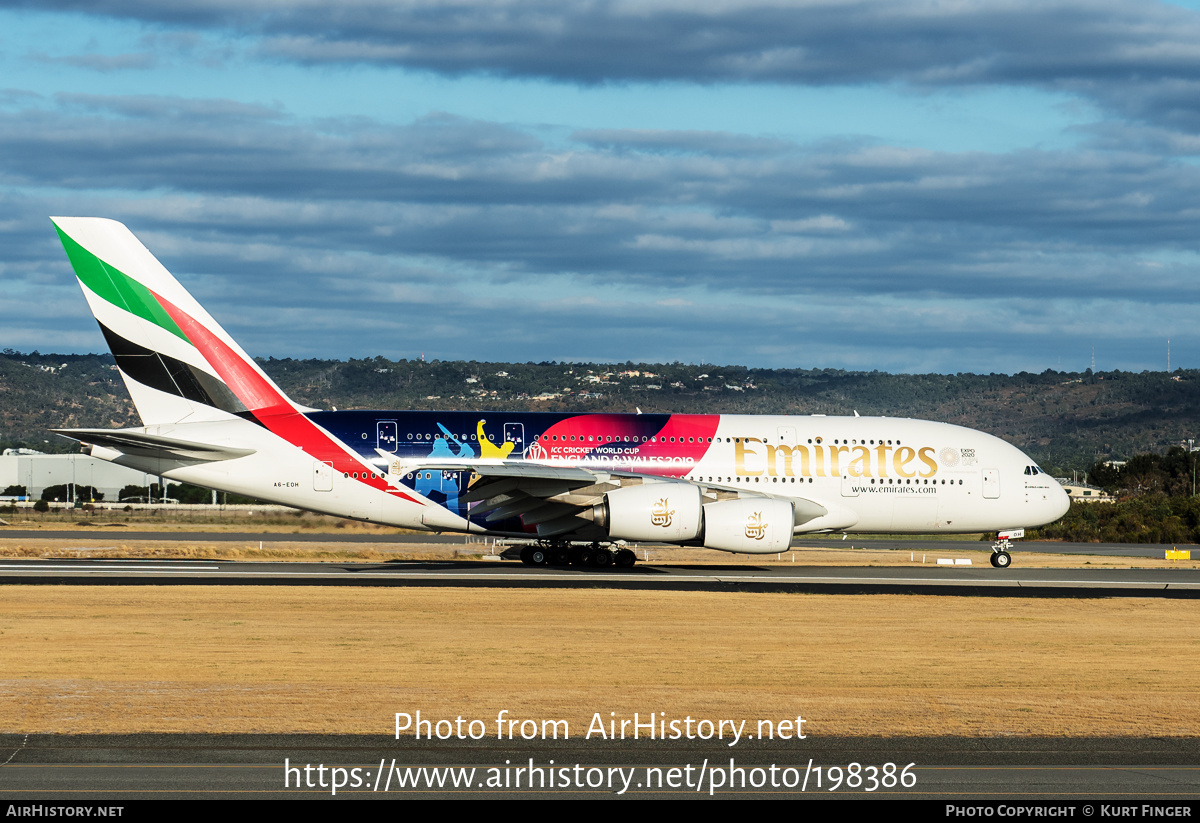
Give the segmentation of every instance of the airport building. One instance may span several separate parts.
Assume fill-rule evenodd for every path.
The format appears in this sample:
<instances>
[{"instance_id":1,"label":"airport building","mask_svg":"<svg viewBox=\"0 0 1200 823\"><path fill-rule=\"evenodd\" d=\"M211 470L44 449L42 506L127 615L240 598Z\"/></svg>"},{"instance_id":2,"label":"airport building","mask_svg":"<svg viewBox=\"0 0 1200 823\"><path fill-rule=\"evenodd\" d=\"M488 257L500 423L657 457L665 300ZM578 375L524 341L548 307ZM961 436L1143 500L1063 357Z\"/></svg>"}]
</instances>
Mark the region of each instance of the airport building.
<instances>
[{"instance_id":1,"label":"airport building","mask_svg":"<svg viewBox=\"0 0 1200 823\"><path fill-rule=\"evenodd\" d=\"M103 495L106 502L116 502L121 489L128 485L148 486L154 483L161 483L161 478L82 454L43 454L24 449L6 449L0 457L0 492L10 486L24 486L30 498L39 499L44 489L51 486L66 484L95 487Z\"/></svg>"},{"instance_id":2,"label":"airport building","mask_svg":"<svg viewBox=\"0 0 1200 823\"><path fill-rule=\"evenodd\" d=\"M1077 500L1088 502L1114 502L1115 498L1100 488L1084 484L1066 482L1061 485L1072 501Z\"/></svg>"}]
</instances>

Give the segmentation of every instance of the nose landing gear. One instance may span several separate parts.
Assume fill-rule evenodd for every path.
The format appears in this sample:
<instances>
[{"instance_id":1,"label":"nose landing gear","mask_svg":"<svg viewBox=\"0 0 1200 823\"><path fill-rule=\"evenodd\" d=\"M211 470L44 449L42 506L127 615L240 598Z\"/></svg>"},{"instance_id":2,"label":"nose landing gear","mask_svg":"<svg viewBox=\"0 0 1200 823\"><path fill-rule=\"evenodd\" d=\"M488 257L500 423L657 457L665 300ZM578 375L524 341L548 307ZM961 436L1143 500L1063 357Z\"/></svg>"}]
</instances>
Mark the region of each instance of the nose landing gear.
<instances>
[{"instance_id":1,"label":"nose landing gear","mask_svg":"<svg viewBox=\"0 0 1200 823\"><path fill-rule=\"evenodd\" d=\"M991 565L996 568L1003 569L1008 568L1011 564L1011 556L1009 551L1012 547L1011 540L1020 538L1024 536L1024 529L1011 529L1005 531L1001 531L997 534L998 539L992 546Z\"/></svg>"}]
</instances>

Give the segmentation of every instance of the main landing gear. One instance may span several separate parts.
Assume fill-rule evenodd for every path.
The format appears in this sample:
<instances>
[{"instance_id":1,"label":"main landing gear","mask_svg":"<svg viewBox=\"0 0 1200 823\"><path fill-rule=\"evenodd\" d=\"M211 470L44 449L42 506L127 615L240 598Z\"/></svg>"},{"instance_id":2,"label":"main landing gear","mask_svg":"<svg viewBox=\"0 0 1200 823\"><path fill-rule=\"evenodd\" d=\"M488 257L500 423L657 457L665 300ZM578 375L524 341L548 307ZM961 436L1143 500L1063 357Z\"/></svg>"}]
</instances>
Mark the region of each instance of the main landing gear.
<instances>
[{"instance_id":1,"label":"main landing gear","mask_svg":"<svg viewBox=\"0 0 1200 823\"><path fill-rule=\"evenodd\" d=\"M999 532L997 541L992 546L991 565L996 568L1003 569L1008 568L1012 563L1009 551L1012 547L1011 540L1024 537L1024 529L1013 529Z\"/></svg>"},{"instance_id":2,"label":"main landing gear","mask_svg":"<svg viewBox=\"0 0 1200 823\"><path fill-rule=\"evenodd\" d=\"M621 568L632 568L636 562L636 556L633 551L623 547L615 549L611 546L597 543L587 544L581 546L568 543L549 542L525 547L520 552L521 561L527 565L567 566L571 565L600 568L616 567Z\"/></svg>"}]
</instances>

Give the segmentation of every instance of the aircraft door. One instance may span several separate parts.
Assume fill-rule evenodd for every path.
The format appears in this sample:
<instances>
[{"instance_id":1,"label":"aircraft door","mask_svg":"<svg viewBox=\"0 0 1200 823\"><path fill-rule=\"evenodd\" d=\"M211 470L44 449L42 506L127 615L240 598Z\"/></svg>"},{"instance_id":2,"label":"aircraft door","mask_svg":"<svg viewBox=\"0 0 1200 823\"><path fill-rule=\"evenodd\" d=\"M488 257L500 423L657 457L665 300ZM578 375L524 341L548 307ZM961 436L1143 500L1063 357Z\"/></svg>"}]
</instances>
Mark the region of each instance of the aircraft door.
<instances>
[{"instance_id":1,"label":"aircraft door","mask_svg":"<svg viewBox=\"0 0 1200 823\"><path fill-rule=\"evenodd\" d=\"M332 491L333 473L332 463L328 462L316 462L314 465L314 473L313 478L314 490L320 492L327 492Z\"/></svg>"},{"instance_id":2,"label":"aircraft door","mask_svg":"<svg viewBox=\"0 0 1200 823\"><path fill-rule=\"evenodd\" d=\"M388 453L395 454L398 447L398 434L397 423L394 421L377 421L377 447L381 450Z\"/></svg>"},{"instance_id":3,"label":"aircraft door","mask_svg":"<svg viewBox=\"0 0 1200 823\"><path fill-rule=\"evenodd\" d=\"M844 497L855 497L859 496L857 485L861 483L862 479L858 477L854 477L848 474L842 474L841 495Z\"/></svg>"},{"instance_id":4,"label":"aircraft door","mask_svg":"<svg viewBox=\"0 0 1200 823\"><path fill-rule=\"evenodd\" d=\"M997 499L1000 495L1000 484L999 471L996 469L983 469L983 497L986 499Z\"/></svg>"},{"instance_id":5,"label":"aircraft door","mask_svg":"<svg viewBox=\"0 0 1200 823\"><path fill-rule=\"evenodd\" d=\"M513 455L525 456L526 445L523 424L519 423L505 423L503 428L504 442L510 442L514 443L514 447L512 451Z\"/></svg>"}]
</instances>

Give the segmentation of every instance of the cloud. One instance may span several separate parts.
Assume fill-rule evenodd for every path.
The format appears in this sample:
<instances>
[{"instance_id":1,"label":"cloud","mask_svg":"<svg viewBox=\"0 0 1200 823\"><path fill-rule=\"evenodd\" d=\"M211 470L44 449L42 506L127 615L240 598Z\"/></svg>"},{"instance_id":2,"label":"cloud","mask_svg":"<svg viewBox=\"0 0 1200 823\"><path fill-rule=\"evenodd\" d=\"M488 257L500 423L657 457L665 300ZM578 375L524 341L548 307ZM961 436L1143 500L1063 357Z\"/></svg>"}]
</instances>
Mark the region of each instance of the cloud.
<instances>
[{"instance_id":1,"label":"cloud","mask_svg":"<svg viewBox=\"0 0 1200 823\"><path fill-rule=\"evenodd\" d=\"M298 121L271 108L219 100L61 95L56 102L0 114L0 181L12 187L174 193L175 213L155 203L145 211L154 226L184 225L207 234L344 253L429 256L510 276L515 272L593 277L611 283L691 282L716 291L740 289L746 277L763 293L796 294L819 288L841 292L1005 294L1018 282L1049 296L1069 294L1087 280L1090 292L1134 298L1166 288L1189 295L1197 290L1170 265L1153 276L1123 277L1137 257L1164 250L1196 252L1195 216L1200 210L1200 169L1153 155L1104 151L955 153L854 146L819 150L777 139L764 140L770 151L745 150L756 142L712 133L608 134L605 139L554 147L515 127L435 113L398 128L362 120L334 124ZM686 152L663 151L663 146L687 146ZM227 216L215 204L234 204Z\"/></svg>"},{"instance_id":2,"label":"cloud","mask_svg":"<svg viewBox=\"0 0 1200 823\"><path fill-rule=\"evenodd\" d=\"M88 54L63 57L53 57L40 52L33 52L27 58L36 62L53 64L57 63L79 67L103 73L132 70L143 70L152 69L158 66L158 60L155 55L148 53L130 53L115 55Z\"/></svg>"},{"instance_id":3,"label":"cloud","mask_svg":"<svg viewBox=\"0 0 1200 823\"><path fill-rule=\"evenodd\" d=\"M1196 337L1189 319L1200 301L1195 220L1200 210L1200 169L1151 150L1160 135L1148 127L1094 128L1091 145L1066 151L946 152L855 142L802 142L713 131L588 129L548 142L534 129L435 112L396 126L372 119L305 119L268 104L148 95L35 95L9 90L0 109L0 301L22 306L38 288L70 277L44 214L98 214L123 220L253 352L285 356L403 354L436 349L439 357L670 359L822 366L833 364L897 369L1054 367L1044 356L1093 328L1122 343L1127 365L1136 364L1152 335L1170 333L1179 358ZM61 340L88 339L82 309L69 313ZM21 347L39 322L8 313Z\"/></svg>"},{"instance_id":4,"label":"cloud","mask_svg":"<svg viewBox=\"0 0 1200 823\"><path fill-rule=\"evenodd\" d=\"M500 3L369 0L331 4L304 2L198 0L164 3L134 0L82 3L72 0L7 0L0 7L56 10L134 20L186 30L205 28L252 39L265 57L307 65L364 64L420 69L447 75L484 74L588 85L631 82L758 83L828 86L899 83L918 89L1014 85L1069 92L1087 97L1119 115L1194 133L1198 126L1194 102L1200 69L1200 15L1175 6L1139 0L1013 0L1003 3L946 3L935 0L840 2L716 2L683 4L672 0L603 0L575 4L538 0L512 0Z\"/></svg>"},{"instance_id":5,"label":"cloud","mask_svg":"<svg viewBox=\"0 0 1200 823\"><path fill-rule=\"evenodd\" d=\"M572 140L591 146L616 152L629 151L669 154L673 153L730 156L755 156L776 155L793 152L796 148L794 143L781 139L741 135L726 132L616 129L591 129L575 131L571 136Z\"/></svg>"},{"instance_id":6,"label":"cloud","mask_svg":"<svg viewBox=\"0 0 1200 823\"><path fill-rule=\"evenodd\" d=\"M60 93L55 96L65 110L106 115L115 115L136 120L169 121L197 124L211 123L215 125L228 126L282 119L282 113L276 108L255 104L248 104L228 99L201 99L145 95L102 95L71 93Z\"/></svg>"}]
</instances>

